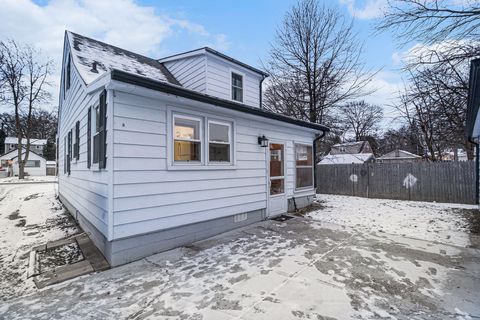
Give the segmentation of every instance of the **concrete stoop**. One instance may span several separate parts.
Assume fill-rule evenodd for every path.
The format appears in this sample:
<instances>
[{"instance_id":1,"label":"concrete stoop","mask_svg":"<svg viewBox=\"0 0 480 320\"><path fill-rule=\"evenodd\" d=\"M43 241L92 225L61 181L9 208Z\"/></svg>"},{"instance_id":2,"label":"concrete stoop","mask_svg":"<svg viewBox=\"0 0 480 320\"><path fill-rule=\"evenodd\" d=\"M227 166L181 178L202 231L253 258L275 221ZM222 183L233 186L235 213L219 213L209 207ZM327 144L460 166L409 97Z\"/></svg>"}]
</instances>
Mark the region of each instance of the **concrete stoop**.
<instances>
[{"instance_id":1,"label":"concrete stoop","mask_svg":"<svg viewBox=\"0 0 480 320\"><path fill-rule=\"evenodd\" d=\"M35 247L30 251L29 266L27 272L27 278L33 277L34 282L39 289L77 277L98 271L106 270L110 268L109 264L102 254L85 233L81 233L72 237L51 242ZM71 244L77 244L84 259L74 263L61 265L53 268L53 270L42 271L40 255L52 250L58 249L63 246L73 245Z\"/></svg>"}]
</instances>

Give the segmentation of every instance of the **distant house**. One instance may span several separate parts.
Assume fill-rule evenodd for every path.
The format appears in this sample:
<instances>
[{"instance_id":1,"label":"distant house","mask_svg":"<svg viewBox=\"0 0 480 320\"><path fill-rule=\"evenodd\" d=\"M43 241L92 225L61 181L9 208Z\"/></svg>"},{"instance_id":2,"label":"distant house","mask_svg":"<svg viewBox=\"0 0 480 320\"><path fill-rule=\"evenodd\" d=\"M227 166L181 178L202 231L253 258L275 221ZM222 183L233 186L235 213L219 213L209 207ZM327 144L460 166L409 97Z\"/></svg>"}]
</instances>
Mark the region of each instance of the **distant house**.
<instances>
[{"instance_id":1,"label":"distant house","mask_svg":"<svg viewBox=\"0 0 480 320\"><path fill-rule=\"evenodd\" d=\"M350 142L338 144L333 145L329 153L330 155L345 154L360 154L362 153L373 154L373 151L368 141L359 141L355 142Z\"/></svg>"},{"instance_id":2,"label":"distant house","mask_svg":"<svg viewBox=\"0 0 480 320\"><path fill-rule=\"evenodd\" d=\"M397 149L377 158L376 161L379 163L405 163L422 161L422 157L409 152L403 150Z\"/></svg>"},{"instance_id":3,"label":"distant house","mask_svg":"<svg viewBox=\"0 0 480 320\"><path fill-rule=\"evenodd\" d=\"M309 205L315 197L314 178L314 142L329 130L324 126L294 119L262 109L262 81L268 76L264 72L209 48L202 48L157 60L70 32L66 32L64 42L58 129L58 191L60 199L102 252L112 266L118 265L285 213L295 204L297 208Z\"/></svg>"},{"instance_id":4,"label":"distant house","mask_svg":"<svg viewBox=\"0 0 480 320\"><path fill-rule=\"evenodd\" d=\"M43 150L46 144L47 144L47 140L45 139L35 139L31 138L30 141L30 151L32 151L36 153L37 154L43 154ZM4 152L6 153L13 150L17 149L18 143L18 138L16 137L6 137L4 142L5 146ZM22 145L25 147L27 143L27 139L22 139Z\"/></svg>"},{"instance_id":5,"label":"distant house","mask_svg":"<svg viewBox=\"0 0 480 320\"><path fill-rule=\"evenodd\" d=\"M25 175L32 176L42 176L46 175L46 159L34 152L29 152L29 157L25 164ZM12 164L13 174L14 176L18 175L19 170L18 161L18 150L14 149L0 156L0 167L8 171L9 164ZM25 155L26 148L23 148L23 155Z\"/></svg>"},{"instance_id":6,"label":"distant house","mask_svg":"<svg viewBox=\"0 0 480 320\"><path fill-rule=\"evenodd\" d=\"M330 154L323 158L318 164L321 165L347 164L358 164L369 163L375 161L375 156L371 153L358 153L356 154Z\"/></svg>"}]
</instances>

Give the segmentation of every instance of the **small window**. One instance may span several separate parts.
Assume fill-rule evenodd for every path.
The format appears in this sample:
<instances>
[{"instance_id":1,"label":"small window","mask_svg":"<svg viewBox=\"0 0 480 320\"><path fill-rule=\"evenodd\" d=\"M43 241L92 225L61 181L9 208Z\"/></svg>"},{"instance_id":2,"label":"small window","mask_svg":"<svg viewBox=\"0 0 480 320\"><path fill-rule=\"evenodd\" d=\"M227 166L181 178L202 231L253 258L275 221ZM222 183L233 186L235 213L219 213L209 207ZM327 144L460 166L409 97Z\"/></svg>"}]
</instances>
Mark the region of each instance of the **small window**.
<instances>
[{"instance_id":1,"label":"small window","mask_svg":"<svg viewBox=\"0 0 480 320\"><path fill-rule=\"evenodd\" d=\"M25 167L40 167L40 160L27 160L25 163Z\"/></svg>"},{"instance_id":2,"label":"small window","mask_svg":"<svg viewBox=\"0 0 480 320\"><path fill-rule=\"evenodd\" d=\"M243 76L235 73L232 73L232 100L240 102L243 102Z\"/></svg>"},{"instance_id":3,"label":"small window","mask_svg":"<svg viewBox=\"0 0 480 320\"><path fill-rule=\"evenodd\" d=\"M99 136L100 130L100 125L99 123L101 122L100 117L100 112L98 104L94 109L93 126L94 130L93 141L93 157L92 162L94 163L98 163L99 161L99 150L100 134Z\"/></svg>"},{"instance_id":4,"label":"small window","mask_svg":"<svg viewBox=\"0 0 480 320\"><path fill-rule=\"evenodd\" d=\"M312 146L307 145L295 144L296 169L296 189L313 187L313 159Z\"/></svg>"},{"instance_id":5,"label":"small window","mask_svg":"<svg viewBox=\"0 0 480 320\"><path fill-rule=\"evenodd\" d=\"M200 119L174 116L174 130L173 134L174 140L174 161L178 162L189 161L201 161L201 130L202 122Z\"/></svg>"},{"instance_id":6,"label":"small window","mask_svg":"<svg viewBox=\"0 0 480 320\"><path fill-rule=\"evenodd\" d=\"M218 122L214 121L209 121L208 125L209 145L209 162L226 162L230 163L231 155L231 125L227 123Z\"/></svg>"}]
</instances>

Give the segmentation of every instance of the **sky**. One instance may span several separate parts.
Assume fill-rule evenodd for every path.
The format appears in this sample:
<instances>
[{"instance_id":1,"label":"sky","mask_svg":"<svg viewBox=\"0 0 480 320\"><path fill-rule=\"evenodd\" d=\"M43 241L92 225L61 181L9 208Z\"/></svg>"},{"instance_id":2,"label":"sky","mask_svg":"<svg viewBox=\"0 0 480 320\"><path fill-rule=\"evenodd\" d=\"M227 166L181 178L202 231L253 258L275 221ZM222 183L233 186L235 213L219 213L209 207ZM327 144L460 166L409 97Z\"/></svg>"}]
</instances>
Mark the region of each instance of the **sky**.
<instances>
[{"instance_id":1,"label":"sky","mask_svg":"<svg viewBox=\"0 0 480 320\"><path fill-rule=\"evenodd\" d=\"M69 0L0 0L0 40L13 39L21 43L27 43L41 50L45 56L54 60L55 72L52 78L53 88L52 109L57 107L64 31L68 30L103 41L142 54L156 58L204 46L208 46L253 66L260 67L262 62L267 60L271 44L275 38L275 31L280 24L286 12L297 0L215 0ZM354 29L360 39L365 42L363 56L367 68L378 71L368 89L374 89L376 93L363 97L366 101L384 106L386 118L383 125L388 126L396 114L388 105L392 103L395 95L403 84L400 71L400 58L409 48L398 48L391 34L386 33L378 34L374 32L373 25L381 15L387 0L318 0L328 5L337 7L348 17L354 18Z\"/></svg>"}]
</instances>

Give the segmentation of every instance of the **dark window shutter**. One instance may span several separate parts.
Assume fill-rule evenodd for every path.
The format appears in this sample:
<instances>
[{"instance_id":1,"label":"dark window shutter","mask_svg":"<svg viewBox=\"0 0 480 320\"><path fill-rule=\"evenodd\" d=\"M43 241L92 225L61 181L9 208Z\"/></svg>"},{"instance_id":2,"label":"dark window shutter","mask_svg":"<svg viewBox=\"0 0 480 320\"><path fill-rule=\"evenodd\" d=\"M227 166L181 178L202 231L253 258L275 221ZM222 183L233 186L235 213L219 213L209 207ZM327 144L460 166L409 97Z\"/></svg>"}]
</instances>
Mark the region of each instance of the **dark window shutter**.
<instances>
[{"instance_id":1,"label":"dark window shutter","mask_svg":"<svg viewBox=\"0 0 480 320\"><path fill-rule=\"evenodd\" d=\"M64 174L68 173L67 172L67 154L68 146L67 137L65 137L64 140Z\"/></svg>"},{"instance_id":2,"label":"dark window shutter","mask_svg":"<svg viewBox=\"0 0 480 320\"><path fill-rule=\"evenodd\" d=\"M91 108L90 106L88 110L87 127L87 168L90 168L91 166L91 112Z\"/></svg>"},{"instance_id":3,"label":"dark window shutter","mask_svg":"<svg viewBox=\"0 0 480 320\"><path fill-rule=\"evenodd\" d=\"M80 121L78 121L76 122L75 133L76 140L75 143L75 156L76 160L79 160L80 156Z\"/></svg>"},{"instance_id":4,"label":"dark window shutter","mask_svg":"<svg viewBox=\"0 0 480 320\"><path fill-rule=\"evenodd\" d=\"M70 87L71 73L71 59L69 54L68 58L66 72L66 89L67 91Z\"/></svg>"},{"instance_id":5,"label":"dark window shutter","mask_svg":"<svg viewBox=\"0 0 480 320\"><path fill-rule=\"evenodd\" d=\"M72 149L72 131L71 129L68 133L68 147L67 164L67 171L70 176L71 171L71 167Z\"/></svg>"},{"instance_id":6,"label":"dark window shutter","mask_svg":"<svg viewBox=\"0 0 480 320\"><path fill-rule=\"evenodd\" d=\"M99 111L100 115L99 119L100 123L99 128L99 168L106 168L106 114L107 110L106 93L105 89L100 95Z\"/></svg>"}]
</instances>

